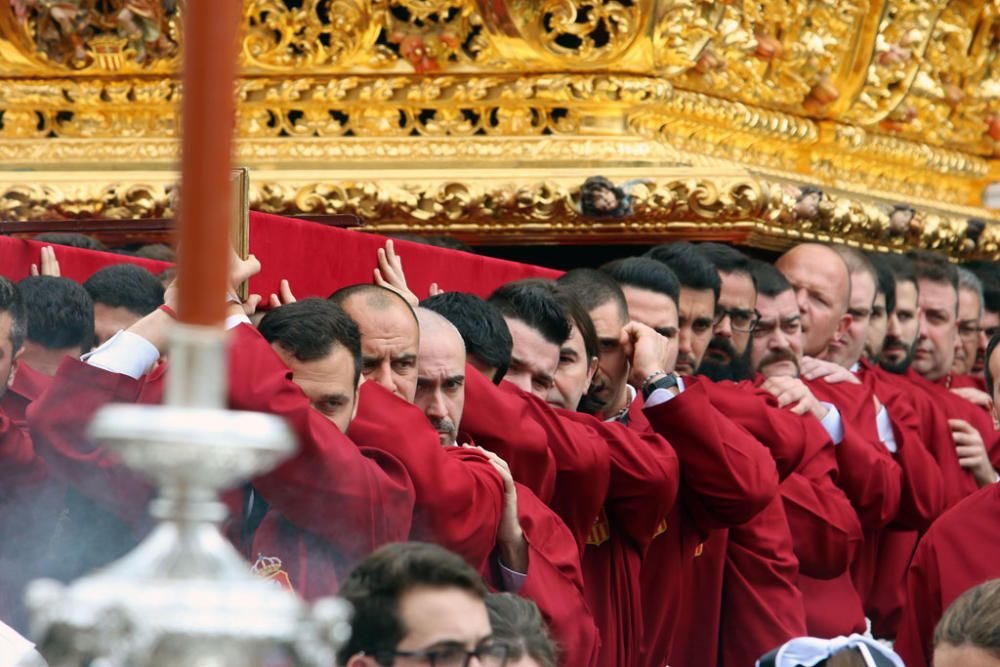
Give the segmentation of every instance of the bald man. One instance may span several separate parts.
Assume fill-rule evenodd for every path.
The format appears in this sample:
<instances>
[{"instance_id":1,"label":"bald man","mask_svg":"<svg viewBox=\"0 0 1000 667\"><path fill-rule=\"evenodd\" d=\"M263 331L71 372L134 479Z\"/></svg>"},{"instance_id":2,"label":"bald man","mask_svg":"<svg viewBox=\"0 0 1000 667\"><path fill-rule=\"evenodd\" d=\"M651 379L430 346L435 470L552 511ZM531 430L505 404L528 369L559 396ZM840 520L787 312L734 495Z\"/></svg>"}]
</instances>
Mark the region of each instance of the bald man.
<instances>
[{"instance_id":1,"label":"bald man","mask_svg":"<svg viewBox=\"0 0 1000 667\"><path fill-rule=\"evenodd\" d=\"M514 481L509 468L501 458L491 452L486 454L505 482L505 500L503 515L496 538L496 547L489 567L483 569L483 574L497 589L521 594L536 602L565 652L563 658L567 664L587 666L596 660L598 643L596 627L585 600L579 552L572 534L559 517L525 486ZM424 307L415 310L420 330L415 403L438 432L442 447L456 446L465 403L466 348L461 334L448 319Z\"/></svg>"},{"instance_id":2,"label":"bald man","mask_svg":"<svg viewBox=\"0 0 1000 667\"><path fill-rule=\"evenodd\" d=\"M330 296L357 324L361 335L362 373L367 380L361 387L357 416L348 433L356 443L389 452L402 462L412 478L416 497L411 539L435 542L461 555L475 568L485 568L494 549L504 503L504 480L487 457L479 451L465 448L440 448L441 436L413 403L417 389L417 357L420 341L419 324L413 309L396 291L368 284L345 287Z\"/></svg>"},{"instance_id":3,"label":"bald man","mask_svg":"<svg viewBox=\"0 0 1000 667\"><path fill-rule=\"evenodd\" d=\"M794 289L799 309L803 342L803 353L808 356L820 356L832 341L840 339L847 331L851 319L848 311L850 292L850 281L848 269L841 257L828 246L806 242L793 248L779 258L775 264Z\"/></svg>"}]
</instances>

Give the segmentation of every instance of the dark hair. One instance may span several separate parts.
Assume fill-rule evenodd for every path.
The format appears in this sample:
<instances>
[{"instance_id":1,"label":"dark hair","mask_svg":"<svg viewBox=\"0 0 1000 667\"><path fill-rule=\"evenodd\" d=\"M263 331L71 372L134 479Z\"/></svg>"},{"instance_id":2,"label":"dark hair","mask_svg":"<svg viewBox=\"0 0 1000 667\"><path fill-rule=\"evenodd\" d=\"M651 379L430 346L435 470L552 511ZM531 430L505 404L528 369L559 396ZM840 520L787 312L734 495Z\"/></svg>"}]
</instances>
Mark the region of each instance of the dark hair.
<instances>
[{"instance_id":1,"label":"dark hair","mask_svg":"<svg viewBox=\"0 0 1000 667\"><path fill-rule=\"evenodd\" d=\"M542 667L557 667L558 650L548 631L543 618L537 606L533 601L508 593L495 593L487 596L486 602L494 638L509 646L509 660L518 661L526 655L532 658Z\"/></svg>"},{"instance_id":2,"label":"dark hair","mask_svg":"<svg viewBox=\"0 0 1000 667\"><path fill-rule=\"evenodd\" d=\"M785 292L793 289L792 286L782 273L773 265L763 261L757 260L752 260L751 265L751 272L755 279L757 286L758 294L771 298L773 298Z\"/></svg>"},{"instance_id":3,"label":"dark hair","mask_svg":"<svg viewBox=\"0 0 1000 667\"><path fill-rule=\"evenodd\" d=\"M1000 313L1000 289L984 288L984 310L995 313Z\"/></svg>"},{"instance_id":4,"label":"dark hair","mask_svg":"<svg viewBox=\"0 0 1000 667\"><path fill-rule=\"evenodd\" d=\"M261 334L269 343L277 343L300 361L307 362L321 359L329 355L336 344L346 347L354 363L355 386L361 371L362 358L360 333L356 324L339 306L328 300L314 297L287 304L267 312L257 327Z\"/></svg>"},{"instance_id":5,"label":"dark hair","mask_svg":"<svg viewBox=\"0 0 1000 667\"><path fill-rule=\"evenodd\" d=\"M50 244L60 245L82 249L101 251L106 251L107 247L102 243L94 238L80 233L64 232L45 232L34 237L34 241Z\"/></svg>"},{"instance_id":6,"label":"dark hair","mask_svg":"<svg viewBox=\"0 0 1000 667\"><path fill-rule=\"evenodd\" d=\"M95 334L93 302L86 290L79 284L67 278L48 276L34 276L23 279L18 286L23 300L27 322L27 340L50 349L61 349L78 347L85 351L91 348Z\"/></svg>"},{"instance_id":7,"label":"dark hair","mask_svg":"<svg viewBox=\"0 0 1000 667\"><path fill-rule=\"evenodd\" d=\"M893 313L895 309L896 294L895 279L893 273L885 259L885 255L878 253L868 253L867 258L875 269L876 279L876 288L878 293L883 293L885 297L885 307L887 315Z\"/></svg>"},{"instance_id":8,"label":"dark hair","mask_svg":"<svg viewBox=\"0 0 1000 667\"><path fill-rule=\"evenodd\" d=\"M598 356L600 351L598 339L593 322L587 310L577 297L576 293L568 289L563 285L556 285L556 297L566 316L580 333L584 343L588 365L590 360Z\"/></svg>"},{"instance_id":9,"label":"dark hair","mask_svg":"<svg viewBox=\"0 0 1000 667\"><path fill-rule=\"evenodd\" d=\"M133 264L124 263L104 267L93 274L83 284L95 304L101 303L111 307L122 307L139 316L145 316L163 304L164 288L158 279L144 268Z\"/></svg>"},{"instance_id":10,"label":"dark hair","mask_svg":"<svg viewBox=\"0 0 1000 667\"><path fill-rule=\"evenodd\" d=\"M938 623L934 633L933 642L935 647L944 644L956 647L973 646L996 658L1000 658L1000 579L992 579L967 590L955 599L949 606Z\"/></svg>"},{"instance_id":11,"label":"dark hair","mask_svg":"<svg viewBox=\"0 0 1000 667\"><path fill-rule=\"evenodd\" d=\"M163 243L152 243L140 246L134 253L134 256L164 262L176 262L176 251L170 246Z\"/></svg>"},{"instance_id":12,"label":"dark hair","mask_svg":"<svg viewBox=\"0 0 1000 667\"><path fill-rule=\"evenodd\" d=\"M385 309L390 307L395 303L401 304L409 311L415 323L417 319L412 306L397 292L391 289L373 284L363 283L343 287L333 292L328 299L343 309L346 301L356 296L363 296L369 305L377 309Z\"/></svg>"},{"instance_id":13,"label":"dark hair","mask_svg":"<svg viewBox=\"0 0 1000 667\"><path fill-rule=\"evenodd\" d=\"M713 242L703 242L693 246L696 252L711 263L719 273L746 275L752 279L752 274L750 268L750 258L746 255L729 245Z\"/></svg>"},{"instance_id":14,"label":"dark hair","mask_svg":"<svg viewBox=\"0 0 1000 667\"><path fill-rule=\"evenodd\" d=\"M649 250L645 255L665 264L673 271L682 287L694 290L712 290L716 301L718 301L721 289L721 280L715 267L710 261L697 252L694 245L688 242L682 241L658 246Z\"/></svg>"},{"instance_id":15,"label":"dark hair","mask_svg":"<svg viewBox=\"0 0 1000 667\"><path fill-rule=\"evenodd\" d=\"M992 355L995 349L1000 342L1000 334L996 334L989 340L984 357L984 373L986 385L986 390L991 398L994 396L994 381L998 378L993 378L990 369L989 363Z\"/></svg>"},{"instance_id":16,"label":"dark hair","mask_svg":"<svg viewBox=\"0 0 1000 667\"><path fill-rule=\"evenodd\" d=\"M585 310L589 312L605 304L610 301L614 301L621 315L623 321L628 321L628 309L627 302L621 288L614 278L604 272L590 268L576 268L565 273L556 280L557 285L572 294Z\"/></svg>"},{"instance_id":17,"label":"dark hair","mask_svg":"<svg viewBox=\"0 0 1000 667\"><path fill-rule=\"evenodd\" d=\"M398 233L388 235L389 238L435 247L460 251L474 254L475 250L467 244L451 236L445 235L424 236L412 233Z\"/></svg>"},{"instance_id":18,"label":"dark hair","mask_svg":"<svg viewBox=\"0 0 1000 667\"><path fill-rule=\"evenodd\" d=\"M10 333L9 337L12 347L12 354L16 354L21 348L25 340L27 326L24 305L19 289L13 282L4 277L0 277L0 313L9 313L11 318Z\"/></svg>"},{"instance_id":19,"label":"dark hair","mask_svg":"<svg viewBox=\"0 0 1000 667\"><path fill-rule=\"evenodd\" d=\"M586 179L580 189L580 210L583 215L594 217L622 217L632 213L632 198L622 187L617 187L608 178L601 176L593 176ZM606 190L611 192L616 196L617 205L615 209L611 211L600 210L594 206L593 201L594 196L600 190Z\"/></svg>"},{"instance_id":20,"label":"dark hair","mask_svg":"<svg viewBox=\"0 0 1000 667\"><path fill-rule=\"evenodd\" d=\"M912 261L917 280L921 280L950 285L957 291L959 283L958 270L945 257L928 251L914 251L907 252L907 258Z\"/></svg>"},{"instance_id":21,"label":"dark hair","mask_svg":"<svg viewBox=\"0 0 1000 667\"><path fill-rule=\"evenodd\" d=\"M457 588L483 600L488 592L478 573L460 557L437 545L417 542L392 543L379 548L354 568L339 590L339 595L354 607L351 637L338 653L338 664L347 664L350 657L362 652L372 657L381 665L391 665L395 659L393 653L407 631L399 615L399 603L404 594L416 588Z\"/></svg>"},{"instance_id":22,"label":"dark hair","mask_svg":"<svg viewBox=\"0 0 1000 667\"><path fill-rule=\"evenodd\" d=\"M993 289L1000 289L1000 265L992 261L974 261L964 264L965 267L977 275L986 290Z\"/></svg>"},{"instance_id":23,"label":"dark hair","mask_svg":"<svg viewBox=\"0 0 1000 667\"><path fill-rule=\"evenodd\" d=\"M458 330L464 341L467 354L473 357L486 366L496 369L493 381L498 384L506 373L510 363L512 348L512 338L508 327L500 312L493 306L476 295L458 292L445 292L428 298L421 302L420 306L435 312L449 320Z\"/></svg>"},{"instance_id":24,"label":"dark hair","mask_svg":"<svg viewBox=\"0 0 1000 667\"><path fill-rule=\"evenodd\" d=\"M919 288L914 262L908 257L903 255L892 253L887 253L881 256L892 274L897 287L900 283L910 282Z\"/></svg>"},{"instance_id":25,"label":"dark hair","mask_svg":"<svg viewBox=\"0 0 1000 667\"><path fill-rule=\"evenodd\" d=\"M674 272L664 264L648 257L629 257L609 262L600 267L600 271L604 272L617 282L620 287L632 287L638 289L643 289L669 297L675 304L679 301L680 284Z\"/></svg>"},{"instance_id":26,"label":"dark hair","mask_svg":"<svg viewBox=\"0 0 1000 667\"><path fill-rule=\"evenodd\" d=\"M488 302L496 307L504 317L519 320L536 331L547 341L556 345L561 345L570 337L571 325L555 295L555 284L551 281L540 279L524 279L503 285L495 290L488 298Z\"/></svg>"}]
</instances>

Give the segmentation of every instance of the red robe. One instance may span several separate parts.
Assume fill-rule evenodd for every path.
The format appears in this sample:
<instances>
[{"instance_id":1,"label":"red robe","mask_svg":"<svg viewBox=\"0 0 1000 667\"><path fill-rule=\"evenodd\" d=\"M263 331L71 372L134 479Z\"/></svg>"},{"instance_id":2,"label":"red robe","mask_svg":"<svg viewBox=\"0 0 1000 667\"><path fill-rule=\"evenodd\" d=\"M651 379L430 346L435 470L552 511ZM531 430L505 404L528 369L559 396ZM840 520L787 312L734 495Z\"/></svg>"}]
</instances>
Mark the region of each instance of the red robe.
<instances>
[{"instance_id":1,"label":"red robe","mask_svg":"<svg viewBox=\"0 0 1000 667\"><path fill-rule=\"evenodd\" d=\"M460 555L476 568L482 568L493 550L503 509L503 485L500 476L480 451L458 447L441 447L439 437L422 411L374 382L365 382L362 386L358 412L347 433L359 445L383 451L402 462L412 479L416 498L410 539L436 543ZM381 508L376 502L368 510L377 514Z\"/></svg>"},{"instance_id":2,"label":"red robe","mask_svg":"<svg viewBox=\"0 0 1000 667\"><path fill-rule=\"evenodd\" d=\"M294 562L305 554L314 555L319 551L297 541L313 541L309 534L332 544L338 555L340 575L381 544L406 539L410 529L414 492L408 472L397 459L385 452L356 446L333 423L314 410L270 345L250 326L239 326L233 330L229 358L229 404L232 409L266 412L283 417L296 435L300 447L296 455L270 472L253 479L254 488L293 529L291 536L276 529L254 534L249 553L281 557L287 567L300 572L313 564ZM98 409L109 402L158 402L162 394L162 372L154 373L144 383L67 358L61 365L48 391L28 409L28 418L38 451L56 474L97 505L142 529L150 488L147 482L120 464L114 456L80 435ZM337 580L324 576L313 589L295 588L308 598L336 592ZM338 563L322 563L314 566L331 572ZM278 543L268 543L269 537L283 535ZM239 499L231 504L240 508Z\"/></svg>"},{"instance_id":3,"label":"red robe","mask_svg":"<svg viewBox=\"0 0 1000 667\"><path fill-rule=\"evenodd\" d=\"M589 533L606 497L610 476L608 444L589 425L569 419L540 399L517 388L510 383L501 383L500 391L492 391L473 377L472 394L467 394L461 427L481 446L491 450L505 460L520 460L525 449L534 452L542 445L550 451L555 465L555 483L551 493L546 495L545 475L530 473L541 480L541 484L526 484L561 517L575 537L582 555ZM524 467L519 467L519 472L514 474L515 480L522 483ZM521 414L520 421L506 421L508 415ZM532 454L533 458L542 462L542 457ZM492 400L482 400L484 394Z\"/></svg>"},{"instance_id":4,"label":"red robe","mask_svg":"<svg viewBox=\"0 0 1000 667\"><path fill-rule=\"evenodd\" d=\"M794 638L807 634L804 600L798 587L799 565L793 550L792 538L782 499L775 499L766 509L743 525L729 529L726 550L720 644L721 652L719 664L723 667L745 667L770 650Z\"/></svg>"},{"instance_id":5,"label":"red robe","mask_svg":"<svg viewBox=\"0 0 1000 667\"><path fill-rule=\"evenodd\" d=\"M677 458L669 444L661 437L649 431L637 431L619 423L599 422L587 415L559 410L565 418L587 423L607 441L611 459L610 478L605 504L589 535L582 562L587 599L601 634L601 652L599 664L608 667L639 666L643 631L642 600L640 586L641 563L658 526L673 506L678 487L679 469Z\"/></svg>"},{"instance_id":6,"label":"red robe","mask_svg":"<svg viewBox=\"0 0 1000 667\"><path fill-rule=\"evenodd\" d=\"M951 388L972 388L989 393L986 386L984 377L979 377L966 374L966 375L951 374Z\"/></svg>"},{"instance_id":7,"label":"red robe","mask_svg":"<svg viewBox=\"0 0 1000 667\"><path fill-rule=\"evenodd\" d=\"M950 391L952 376L947 375L933 383L924 379L911 368L906 372L906 377L919 386L923 387L929 391L936 391L936 395L943 409L949 418L963 419L971 424L980 434L994 468L1000 468L1000 432L994 428L992 418L988 411L970 402L958 395Z\"/></svg>"},{"instance_id":8,"label":"red robe","mask_svg":"<svg viewBox=\"0 0 1000 667\"><path fill-rule=\"evenodd\" d=\"M0 401L0 408L8 417L17 422L22 423L26 422L26 412L29 405L40 397L48 387L51 382L52 378L35 370L23 362L17 362L13 382Z\"/></svg>"},{"instance_id":9,"label":"red robe","mask_svg":"<svg viewBox=\"0 0 1000 667\"><path fill-rule=\"evenodd\" d=\"M914 448L902 442L897 432L897 441L903 448L896 457L904 469L904 486L900 513L897 518L883 533L877 556L877 574L871 578L865 609L872 622L872 631L878 637L895 638L903 603L905 576L920 533L930 524L925 519L934 520L932 492L938 475L941 479L943 508L950 507L977 490L977 485L972 475L959 466L948 418L932 385L912 383L906 376L890 373L863 360L858 375L889 409L895 426L909 425L916 428L920 447ZM922 470L922 465L913 453L925 449L934 462L936 470ZM921 510L913 493L907 489L923 490L926 506ZM907 493L911 493L913 507L908 509Z\"/></svg>"},{"instance_id":10,"label":"red robe","mask_svg":"<svg viewBox=\"0 0 1000 667\"><path fill-rule=\"evenodd\" d=\"M1000 484L993 484L978 491L943 514L922 538L915 553L906 581L906 599L894 649L909 667L930 667L932 660L932 641L934 629L947 607L963 592L981 583L1000 576L1000 520Z\"/></svg>"},{"instance_id":11,"label":"red robe","mask_svg":"<svg viewBox=\"0 0 1000 667\"><path fill-rule=\"evenodd\" d=\"M681 491L679 499L654 538L641 571L644 634L642 664L648 667L716 663L719 649L723 580L726 551L726 532L722 527L742 524L767 507L775 497L778 478L773 459L766 449L743 429L722 415L711 403L704 382L696 378L685 378L686 390L666 403L640 410L636 402L630 410L630 427L639 430L650 429L669 438L681 464Z\"/></svg>"},{"instance_id":12,"label":"red robe","mask_svg":"<svg viewBox=\"0 0 1000 667\"><path fill-rule=\"evenodd\" d=\"M536 602L560 649L559 664L566 667L597 667L601 639L586 599L578 549L571 533L555 513L524 485L516 483L518 496L518 517L529 551L529 563L524 584L518 594ZM495 589L504 588L498 570L495 566L488 577Z\"/></svg>"}]
</instances>

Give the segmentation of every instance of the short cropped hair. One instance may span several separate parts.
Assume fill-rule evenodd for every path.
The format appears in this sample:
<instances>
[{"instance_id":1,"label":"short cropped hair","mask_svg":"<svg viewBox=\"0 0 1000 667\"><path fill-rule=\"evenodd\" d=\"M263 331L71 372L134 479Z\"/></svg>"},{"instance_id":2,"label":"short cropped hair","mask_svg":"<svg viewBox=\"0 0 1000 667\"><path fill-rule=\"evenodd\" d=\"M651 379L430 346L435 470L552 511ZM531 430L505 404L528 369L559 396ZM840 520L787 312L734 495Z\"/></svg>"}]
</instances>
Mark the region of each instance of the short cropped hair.
<instances>
[{"instance_id":1,"label":"short cropped hair","mask_svg":"<svg viewBox=\"0 0 1000 667\"><path fill-rule=\"evenodd\" d=\"M417 318L413 307L398 292L382 286L368 283L363 283L343 287L333 292L328 299L342 308L347 301L355 296L363 296L367 302L377 308L388 308L395 304L404 306L416 322Z\"/></svg>"},{"instance_id":2,"label":"short cropped hair","mask_svg":"<svg viewBox=\"0 0 1000 667\"><path fill-rule=\"evenodd\" d=\"M9 337L12 348L12 354L16 354L22 347L25 339L27 326L24 305L19 289L13 282L4 277L0 277L0 313L9 313L11 320L10 333Z\"/></svg>"},{"instance_id":3,"label":"short cropped hair","mask_svg":"<svg viewBox=\"0 0 1000 667\"><path fill-rule=\"evenodd\" d=\"M672 270L663 263L647 257L631 257L611 261L601 266L600 270L608 275L617 282L620 287L631 287L637 289L642 289L669 297L675 304L679 301L680 283Z\"/></svg>"},{"instance_id":4,"label":"short cropped hair","mask_svg":"<svg viewBox=\"0 0 1000 667\"><path fill-rule=\"evenodd\" d=\"M984 310L994 313L1000 313L1000 289L994 289L986 288L984 291Z\"/></svg>"},{"instance_id":5,"label":"short cropped hair","mask_svg":"<svg viewBox=\"0 0 1000 667\"><path fill-rule=\"evenodd\" d=\"M495 593L487 596L486 602L494 638L509 646L509 660L515 662L526 656L531 658L542 667L557 667L558 649L550 635L537 605L532 601L522 597L508 593Z\"/></svg>"},{"instance_id":6,"label":"short cropped hair","mask_svg":"<svg viewBox=\"0 0 1000 667\"><path fill-rule=\"evenodd\" d=\"M752 274L750 268L750 257L729 245L713 242L703 242L693 246L696 252L711 263L719 273L746 275L752 279Z\"/></svg>"},{"instance_id":7,"label":"short cropped hair","mask_svg":"<svg viewBox=\"0 0 1000 667\"><path fill-rule=\"evenodd\" d=\"M33 240L47 244L60 245L82 249L100 251L106 251L107 247L103 243L92 237L83 234L71 232L47 232L36 235Z\"/></svg>"},{"instance_id":8,"label":"short cropped hair","mask_svg":"<svg viewBox=\"0 0 1000 667\"><path fill-rule=\"evenodd\" d=\"M508 326L499 310L479 297L471 294L456 292L446 292L426 298L420 305L443 316L453 324L463 338L467 354L488 367L496 369L493 381L499 384L509 368L512 350L512 339Z\"/></svg>"},{"instance_id":9,"label":"short cropped hair","mask_svg":"<svg viewBox=\"0 0 1000 667\"><path fill-rule=\"evenodd\" d=\"M50 276L33 276L23 279L18 286L23 300L27 322L26 339L48 349L79 348L86 351L92 347L95 335L93 301L85 289L79 284L67 278Z\"/></svg>"},{"instance_id":10,"label":"short cropped hair","mask_svg":"<svg viewBox=\"0 0 1000 667\"><path fill-rule=\"evenodd\" d=\"M996 658L1000 658L1000 579L993 579L976 586L964 592L951 603L940 620L934 632L934 647L943 644L956 647L969 646L975 647Z\"/></svg>"},{"instance_id":11,"label":"short cropped hair","mask_svg":"<svg viewBox=\"0 0 1000 667\"><path fill-rule=\"evenodd\" d=\"M785 292L793 289L791 284L779 270L771 264L760 260L753 260L751 263L751 271L757 284L758 294L769 298L773 298Z\"/></svg>"},{"instance_id":12,"label":"short cropped hair","mask_svg":"<svg viewBox=\"0 0 1000 667\"><path fill-rule=\"evenodd\" d=\"M417 588L447 589L457 588L479 599L486 599L487 589L479 574L460 557L437 545L417 542L389 544L379 548L353 569L337 593L353 606L352 635L338 653L338 664L346 664L351 656L362 653L372 657L381 665L392 665L395 649L407 632L400 617L399 602L406 593Z\"/></svg>"},{"instance_id":13,"label":"short cropped hair","mask_svg":"<svg viewBox=\"0 0 1000 667\"><path fill-rule=\"evenodd\" d=\"M276 343L300 361L307 362L318 360L328 356L338 343L348 350L354 365L355 387L358 382L362 366L361 335L355 322L336 304L328 300L313 297L293 302L267 312L258 325L259 332L270 343Z\"/></svg>"},{"instance_id":14,"label":"short cropped hair","mask_svg":"<svg viewBox=\"0 0 1000 667\"><path fill-rule=\"evenodd\" d=\"M959 289L965 289L971 291L976 294L979 300L980 308L981 312L985 302L984 289L982 283L975 273L963 267L957 267L959 283Z\"/></svg>"},{"instance_id":15,"label":"short cropped hair","mask_svg":"<svg viewBox=\"0 0 1000 667\"><path fill-rule=\"evenodd\" d=\"M882 256L885 263L891 272L897 286L901 283L907 282L911 282L918 286L917 277L914 261L910 258L903 255L892 253L887 253Z\"/></svg>"},{"instance_id":16,"label":"short cropped hair","mask_svg":"<svg viewBox=\"0 0 1000 667\"><path fill-rule=\"evenodd\" d=\"M885 255L880 253L869 253L867 256L875 270L877 279L876 284L877 293L883 293L885 297L885 306L887 315L893 313L895 309L896 293L896 285L894 275L885 259Z\"/></svg>"},{"instance_id":17,"label":"short cropped hair","mask_svg":"<svg viewBox=\"0 0 1000 667\"><path fill-rule=\"evenodd\" d=\"M95 304L100 303L113 308L122 307L140 317L145 316L163 304L164 288L160 281L145 268L133 264L124 263L104 267L93 274L83 284Z\"/></svg>"},{"instance_id":18,"label":"short cropped hair","mask_svg":"<svg viewBox=\"0 0 1000 667\"><path fill-rule=\"evenodd\" d=\"M570 336L571 324L555 295L555 284L551 281L540 279L524 279L503 285L495 290L488 298L488 302L496 307L504 317L519 320L536 331L547 341L556 345L562 345Z\"/></svg>"},{"instance_id":19,"label":"short cropped hair","mask_svg":"<svg viewBox=\"0 0 1000 667\"><path fill-rule=\"evenodd\" d=\"M909 251L906 256L913 261L914 269L918 281L922 280L949 285L958 290L959 280L957 268L943 256L927 251Z\"/></svg>"},{"instance_id":20,"label":"short cropped hair","mask_svg":"<svg viewBox=\"0 0 1000 667\"><path fill-rule=\"evenodd\" d=\"M657 246L649 250L645 255L666 264L675 274L682 287L694 290L712 290L716 301L718 301L721 289L721 280L714 265L697 251L695 245L688 242L681 241Z\"/></svg>"},{"instance_id":21,"label":"short cropped hair","mask_svg":"<svg viewBox=\"0 0 1000 667\"><path fill-rule=\"evenodd\" d=\"M621 288L614 278L601 271L590 268L578 268L568 271L556 279L556 283L563 289L573 294L579 303L589 312L613 300L624 322L628 320L628 309L627 302Z\"/></svg>"},{"instance_id":22,"label":"short cropped hair","mask_svg":"<svg viewBox=\"0 0 1000 667\"><path fill-rule=\"evenodd\" d=\"M590 360L599 356L600 351L598 339L594 325L588 311L581 302L576 292L568 289L563 285L558 284L555 292L557 300L563 308L563 312L571 323L580 333L584 343L588 364Z\"/></svg>"}]
</instances>

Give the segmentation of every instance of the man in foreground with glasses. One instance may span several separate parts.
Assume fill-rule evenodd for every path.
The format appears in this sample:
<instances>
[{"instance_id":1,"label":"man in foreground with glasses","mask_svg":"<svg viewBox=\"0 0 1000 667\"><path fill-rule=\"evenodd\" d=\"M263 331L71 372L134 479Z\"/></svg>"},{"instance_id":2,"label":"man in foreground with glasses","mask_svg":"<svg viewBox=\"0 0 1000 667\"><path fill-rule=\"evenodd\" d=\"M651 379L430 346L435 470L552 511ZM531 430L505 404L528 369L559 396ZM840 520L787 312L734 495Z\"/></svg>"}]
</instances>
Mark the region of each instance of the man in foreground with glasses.
<instances>
[{"instance_id":1,"label":"man in foreground with glasses","mask_svg":"<svg viewBox=\"0 0 1000 667\"><path fill-rule=\"evenodd\" d=\"M355 568L341 587L339 594L354 607L351 638L338 653L338 663L347 667L427 666L432 667L503 667L507 664L508 646L494 639L485 600L488 591L479 574L460 557L436 545L424 543L409 542L387 545L375 551Z\"/></svg>"}]
</instances>

